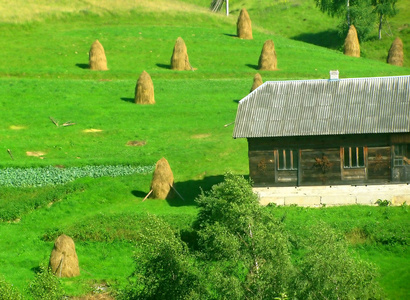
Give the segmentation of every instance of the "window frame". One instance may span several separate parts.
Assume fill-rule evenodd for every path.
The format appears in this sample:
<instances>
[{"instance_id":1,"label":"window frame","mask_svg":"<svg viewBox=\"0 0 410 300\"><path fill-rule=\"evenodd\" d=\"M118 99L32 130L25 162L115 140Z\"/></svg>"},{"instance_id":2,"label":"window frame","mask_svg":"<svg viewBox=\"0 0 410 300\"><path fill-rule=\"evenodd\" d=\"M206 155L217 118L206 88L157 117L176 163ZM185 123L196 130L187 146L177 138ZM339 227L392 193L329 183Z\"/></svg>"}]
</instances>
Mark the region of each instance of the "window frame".
<instances>
[{"instance_id":1,"label":"window frame","mask_svg":"<svg viewBox=\"0 0 410 300\"><path fill-rule=\"evenodd\" d=\"M298 149L288 148L275 149L277 161L276 167L278 171L296 171L298 170L299 158L299 151Z\"/></svg>"},{"instance_id":2,"label":"window frame","mask_svg":"<svg viewBox=\"0 0 410 300\"><path fill-rule=\"evenodd\" d=\"M345 147L341 147L342 151L343 164L342 165L344 169L361 169L366 167L366 150L365 152L366 147L364 146L343 146ZM348 163L345 162L348 160ZM346 151L347 149L348 153Z\"/></svg>"},{"instance_id":3,"label":"window frame","mask_svg":"<svg viewBox=\"0 0 410 300\"><path fill-rule=\"evenodd\" d=\"M406 157L407 159L408 145L406 144L394 144L393 147L393 167L401 167L406 165L405 160ZM398 154L396 154L396 152L401 152ZM399 162L401 163L396 163Z\"/></svg>"}]
</instances>

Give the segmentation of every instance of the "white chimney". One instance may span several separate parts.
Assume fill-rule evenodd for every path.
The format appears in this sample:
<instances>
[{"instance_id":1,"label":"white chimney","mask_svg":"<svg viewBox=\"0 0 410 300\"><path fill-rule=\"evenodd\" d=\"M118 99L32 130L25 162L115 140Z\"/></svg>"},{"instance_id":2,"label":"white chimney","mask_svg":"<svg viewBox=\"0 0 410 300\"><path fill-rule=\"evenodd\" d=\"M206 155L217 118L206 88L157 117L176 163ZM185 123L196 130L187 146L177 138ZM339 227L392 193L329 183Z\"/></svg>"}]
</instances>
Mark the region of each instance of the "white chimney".
<instances>
[{"instance_id":1,"label":"white chimney","mask_svg":"<svg viewBox=\"0 0 410 300\"><path fill-rule=\"evenodd\" d=\"M330 73L330 80L339 80L339 71L337 70L332 70L328 73Z\"/></svg>"}]
</instances>

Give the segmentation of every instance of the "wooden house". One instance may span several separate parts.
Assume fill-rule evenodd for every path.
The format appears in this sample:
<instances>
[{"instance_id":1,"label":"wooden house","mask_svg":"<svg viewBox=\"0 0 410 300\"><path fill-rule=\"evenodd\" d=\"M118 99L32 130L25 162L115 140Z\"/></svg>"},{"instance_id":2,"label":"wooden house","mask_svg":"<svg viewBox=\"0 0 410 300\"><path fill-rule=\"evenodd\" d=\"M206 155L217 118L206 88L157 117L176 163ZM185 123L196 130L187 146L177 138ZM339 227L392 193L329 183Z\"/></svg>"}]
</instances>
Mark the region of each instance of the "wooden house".
<instances>
[{"instance_id":1,"label":"wooden house","mask_svg":"<svg viewBox=\"0 0 410 300\"><path fill-rule=\"evenodd\" d=\"M249 173L256 187L342 185L356 185L402 183L410 183L410 76L391 77L285 81L266 82L239 102L233 136L235 138L248 138Z\"/></svg>"}]
</instances>

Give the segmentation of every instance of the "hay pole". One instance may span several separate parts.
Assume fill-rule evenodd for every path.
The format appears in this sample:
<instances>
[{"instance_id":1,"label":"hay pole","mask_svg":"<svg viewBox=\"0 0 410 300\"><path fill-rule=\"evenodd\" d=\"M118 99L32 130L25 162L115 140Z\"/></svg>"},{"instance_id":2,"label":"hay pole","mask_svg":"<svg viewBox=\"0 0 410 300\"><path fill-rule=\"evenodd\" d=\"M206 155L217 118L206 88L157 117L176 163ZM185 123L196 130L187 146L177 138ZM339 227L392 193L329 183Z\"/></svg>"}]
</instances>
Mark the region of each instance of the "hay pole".
<instances>
[{"instance_id":1,"label":"hay pole","mask_svg":"<svg viewBox=\"0 0 410 300\"><path fill-rule=\"evenodd\" d=\"M224 127L227 127L235 123L235 121L232 122L224 125Z\"/></svg>"},{"instance_id":2,"label":"hay pole","mask_svg":"<svg viewBox=\"0 0 410 300\"><path fill-rule=\"evenodd\" d=\"M7 151L10 156L13 161L14 159L14 158L10 149L7 149Z\"/></svg>"},{"instance_id":3,"label":"hay pole","mask_svg":"<svg viewBox=\"0 0 410 300\"><path fill-rule=\"evenodd\" d=\"M188 59L186 59L186 63L188 63L190 68L191 68L191 71L195 71L195 70L192 66Z\"/></svg>"},{"instance_id":4,"label":"hay pole","mask_svg":"<svg viewBox=\"0 0 410 300\"><path fill-rule=\"evenodd\" d=\"M62 126L66 127L67 126L71 126L77 124L70 121L68 121L62 124Z\"/></svg>"},{"instance_id":5,"label":"hay pole","mask_svg":"<svg viewBox=\"0 0 410 300\"><path fill-rule=\"evenodd\" d=\"M80 268L80 270L85 272L92 276L95 276L93 274L89 272L82 268Z\"/></svg>"},{"instance_id":6,"label":"hay pole","mask_svg":"<svg viewBox=\"0 0 410 300\"><path fill-rule=\"evenodd\" d=\"M70 121L66 121L68 122L63 123L61 126L65 127L74 125L77 124ZM52 122L58 127L60 127L59 123L52 117L51 116L49 117Z\"/></svg>"},{"instance_id":7,"label":"hay pole","mask_svg":"<svg viewBox=\"0 0 410 300\"><path fill-rule=\"evenodd\" d=\"M58 127L59 127L59 125L57 121L53 118L51 116L49 117L52 122Z\"/></svg>"},{"instance_id":8,"label":"hay pole","mask_svg":"<svg viewBox=\"0 0 410 300\"><path fill-rule=\"evenodd\" d=\"M153 191L152 188L142 201L145 201L150 195Z\"/></svg>"},{"instance_id":9,"label":"hay pole","mask_svg":"<svg viewBox=\"0 0 410 300\"><path fill-rule=\"evenodd\" d=\"M62 275L62 266L64 257L64 255L61 259L59 264L56 270L56 274L59 269L60 269L60 273L59 276L61 279Z\"/></svg>"},{"instance_id":10,"label":"hay pole","mask_svg":"<svg viewBox=\"0 0 410 300\"><path fill-rule=\"evenodd\" d=\"M170 186L182 200L185 201L185 200L175 188L173 185L169 184Z\"/></svg>"}]
</instances>

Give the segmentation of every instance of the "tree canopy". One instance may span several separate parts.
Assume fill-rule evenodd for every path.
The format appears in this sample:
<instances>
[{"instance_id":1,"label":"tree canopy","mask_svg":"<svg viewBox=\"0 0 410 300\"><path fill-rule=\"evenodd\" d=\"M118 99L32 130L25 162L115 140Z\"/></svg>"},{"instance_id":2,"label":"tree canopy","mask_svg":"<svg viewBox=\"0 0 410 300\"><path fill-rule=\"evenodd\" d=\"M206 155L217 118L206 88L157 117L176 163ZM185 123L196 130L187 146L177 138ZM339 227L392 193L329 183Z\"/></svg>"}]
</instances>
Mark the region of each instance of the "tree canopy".
<instances>
[{"instance_id":1,"label":"tree canopy","mask_svg":"<svg viewBox=\"0 0 410 300\"><path fill-rule=\"evenodd\" d=\"M312 238L303 242L306 246L301 257L295 261L291 260L291 243L281 220L274 219L267 209L259 205L257 197L252 190L251 184L242 177L227 173L223 182L212 187L210 191L202 193L197 199L199 210L198 216L192 228L196 240L192 244L183 242L178 232L174 231L166 222L155 216L149 216L142 226L141 235L134 258L136 267L130 278L130 283L122 296L126 299L357 299L380 298L379 289L375 279L377 274L373 266L358 260L348 253L346 242L342 236L338 235L325 224L320 224L312 230Z\"/></svg>"},{"instance_id":2,"label":"tree canopy","mask_svg":"<svg viewBox=\"0 0 410 300\"><path fill-rule=\"evenodd\" d=\"M365 40L373 29L374 25L378 22L379 34L379 39L381 39L382 24L386 21L388 17L392 17L398 13L395 6L398 0L314 0L318 8L323 12L328 14L333 17L340 17L342 21L339 26L343 32L346 32L348 27L353 24L356 27L358 34L360 40Z\"/></svg>"}]
</instances>

